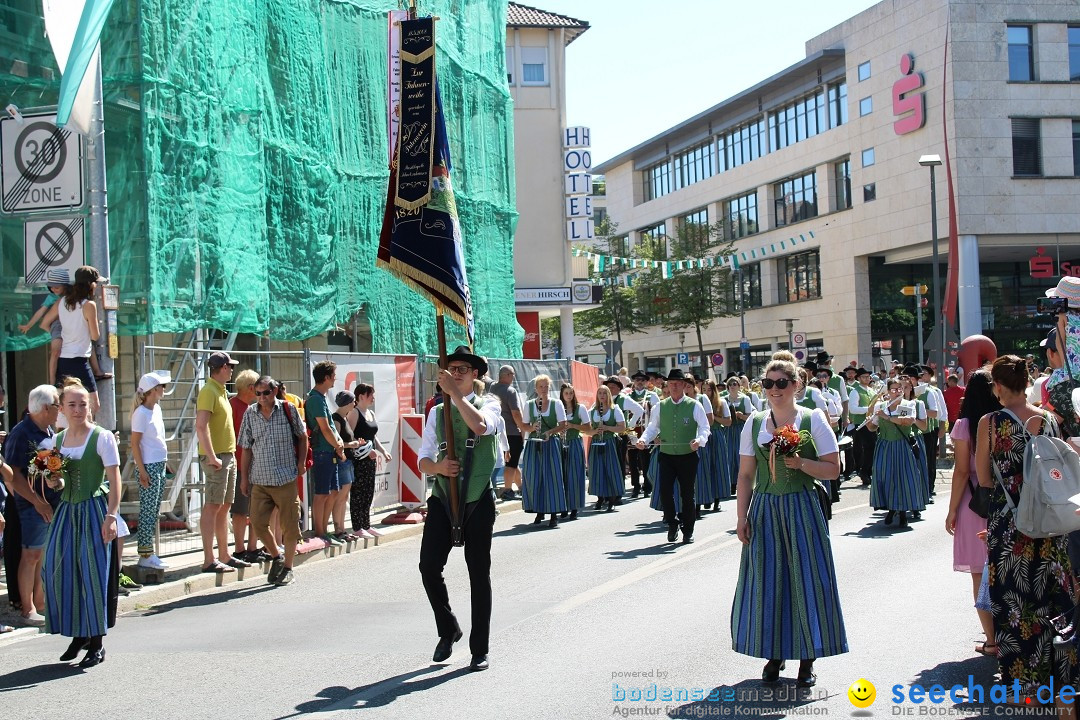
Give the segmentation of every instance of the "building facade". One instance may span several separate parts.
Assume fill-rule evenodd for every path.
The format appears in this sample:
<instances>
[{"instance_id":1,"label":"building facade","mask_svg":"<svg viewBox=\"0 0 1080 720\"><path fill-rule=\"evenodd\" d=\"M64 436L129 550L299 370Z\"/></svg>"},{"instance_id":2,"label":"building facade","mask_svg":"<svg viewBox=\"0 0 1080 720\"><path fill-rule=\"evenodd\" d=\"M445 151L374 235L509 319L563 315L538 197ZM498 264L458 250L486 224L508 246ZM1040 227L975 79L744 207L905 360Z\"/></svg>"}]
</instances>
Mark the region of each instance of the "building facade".
<instances>
[{"instance_id":1,"label":"building facade","mask_svg":"<svg viewBox=\"0 0 1080 720\"><path fill-rule=\"evenodd\" d=\"M953 0L885 0L806 43L806 59L596 167L606 178L607 212L626 233L630 249L646 237L671 236L685 222L723 223L723 236L735 242L744 315L714 321L705 333L705 358L690 363L706 372L716 356L715 375L738 369L758 370L771 351L791 346L830 350L839 363L882 364L891 357L913 362L919 355L915 297L900 294L902 286L932 285L932 258L937 244L942 301L950 284L958 297L953 323L961 338L983 332L1003 351L1033 351L1049 323L1034 315L1035 301L1080 255L1080 7L1062 0L1020 3ZM659 370L671 366L687 346L677 333L654 330L623 339L629 366ZM925 313L923 357L931 357L933 316L931 301ZM931 172L936 178L937 243L932 233ZM924 155L937 155L943 164L931 169L919 162Z\"/></svg>"}]
</instances>

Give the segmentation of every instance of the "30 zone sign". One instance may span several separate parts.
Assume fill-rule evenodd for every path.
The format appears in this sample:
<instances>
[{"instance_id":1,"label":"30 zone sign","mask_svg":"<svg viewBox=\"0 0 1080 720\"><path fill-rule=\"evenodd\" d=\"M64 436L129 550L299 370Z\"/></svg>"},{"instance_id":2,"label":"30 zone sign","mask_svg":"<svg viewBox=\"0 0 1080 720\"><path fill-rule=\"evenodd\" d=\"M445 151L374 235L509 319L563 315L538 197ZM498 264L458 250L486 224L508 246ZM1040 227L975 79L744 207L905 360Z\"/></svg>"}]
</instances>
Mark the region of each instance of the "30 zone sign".
<instances>
[{"instance_id":1,"label":"30 zone sign","mask_svg":"<svg viewBox=\"0 0 1080 720\"><path fill-rule=\"evenodd\" d=\"M80 135L55 126L55 114L22 116L21 120L7 117L0 120L0 179L2 186L2 200L0 206L5 214L40 210L73 209L83 206L83 166Z\"/></svg>"}]
</instances>

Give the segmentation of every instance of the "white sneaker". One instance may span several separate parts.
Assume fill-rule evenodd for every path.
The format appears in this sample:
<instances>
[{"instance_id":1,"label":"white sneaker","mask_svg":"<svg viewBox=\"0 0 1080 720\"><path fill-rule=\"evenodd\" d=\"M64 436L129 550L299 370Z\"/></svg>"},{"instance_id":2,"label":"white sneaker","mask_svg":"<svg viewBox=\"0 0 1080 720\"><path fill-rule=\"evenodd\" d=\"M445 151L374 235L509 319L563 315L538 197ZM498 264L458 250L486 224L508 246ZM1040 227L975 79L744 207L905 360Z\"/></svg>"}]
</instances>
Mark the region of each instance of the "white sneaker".
<instances>
[{"instance_id":1,"label":"white sneaker","mask_svg":"<svg viewBox=\"0 0 1080 720\"><path fill-rule=\"evenodd\" d=\"M24 625L27 626L43 627L45 624L45 617L34 611L30 613L21 615L21 619Z\"/></svg>"},{"instance_id":2,"label":"white sneaker","mask_svg":"<svg viewBox=\"0 0 1080 720\"><path fill-rule=\"evenodd\" d=\"M157 555L152 555L148 557L142 557L138 562L138 566L140 567L158 570L164 570L168 569L168 565L163 562Z\"/></svg>"}]
</instances>

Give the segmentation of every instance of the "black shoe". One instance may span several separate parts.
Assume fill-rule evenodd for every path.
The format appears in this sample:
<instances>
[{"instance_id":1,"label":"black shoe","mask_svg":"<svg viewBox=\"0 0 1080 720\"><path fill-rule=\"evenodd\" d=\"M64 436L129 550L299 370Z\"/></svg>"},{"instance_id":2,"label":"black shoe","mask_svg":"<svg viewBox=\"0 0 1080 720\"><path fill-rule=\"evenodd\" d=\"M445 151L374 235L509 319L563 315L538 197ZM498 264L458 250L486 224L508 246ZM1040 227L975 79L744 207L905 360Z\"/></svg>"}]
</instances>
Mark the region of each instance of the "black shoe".
<instances>
[{"instance_id":1,"label":"black shoe","mask_svg":"<svg viewBox=\"0 0 1080 720\"><path fill-rule=\"evenodd\" d=\"M631 495L631 499L637 499L639 496L639 490L635 488L632 492Z\"/></svg>"},{"instance_id":2,"label":"black shoe","mask_svg":"<svg viewBox=\"0 0 1080 720\"><path fill-rule=\"evenodd\" d=\"M682 543L685 544L691 544L695 541L692 534L687 534L684 532Z\"/></svg>"},{"instance_id":3,"label":"black shoe","mask_svg":"<svg viewBox=\"0 0 1080 720\"><path fill-rule=\"evenodd\" d=\"M553 513L549 521L548 526L550 528L554 528L558 526L558 519L557 515Z\"/></svg>"},{"instance_id":4,"label":"black shoe","mask_svg":"<svg viewBox=\"0 0 1080 720\"><path fill-rule=\"evenodd\" d=\"M696 519L699 520L703 520L703 515L702 511L699 507L696 513Z\"/></svg>"},{"instance_id":5,"label":"black shoe","mask_svg":"<svg viewBox=\"0 0 1080 720\"><path fill-rule=\"evenodd\" d=\"M935 501L934 500L932 495L928 498L927 503L928 504L934 504Z\"/></svg>"},{"instance_id":6,"label":"black shoe","mask_svg":"<svg viewBox=\"0 0 1080 720\"><path fill-rule=\"evenodd\" d=\"M62 662L68 662L72 660L77 656L78 652L82 651L87 645L89 641L87 637L75 637L63 654L58 658Z\"/></svg>"},{"instance_id":7,"label":"black shoe","mask_svg":"<svg viewBox=\"0 0 1080 720\"><path fill-rule=\"evenodd\" d=\"M609 501L608 503L607 512L613 512L614 510L614 505L617 504L613 501Z\"/></svg>"},{"instance_id":8,"label":"black shoe","mask_svg":"<svg viewBox=\"0 0 1080 720\"><path fill-rule=\"evenodd\" d=\"M537 514L532 524L540 524L543 522L544 518L544 514Z\"/></svg>"},{"instance_id":9,"label":"black shoe","mask_svg":"<svg viewBox=\"0 0 1080 720\"><path fill-rule=\"evenodd\" d=\"M868 479L866 480L862 480L861 485L863 487L868 487L871 483L872 482Z\"/></svg>"},{"instance_id":10,"label":"black shoe","mask_svg":"<svg viewBox=\"0 0 1080 720\"><path fill-rule=\"evenodd\" d=\"M719 502L719 500L715 500L713 504L713 512L717 512L720 511Z\"/></svg>"},{"instance_id":11,"label":"black shoe","mask_svg":"<svg viewBox=\"0 0 1080 720\"><path fill-rule=\"evenodd\" d=\"M99 648L96 650L90 650L79 664L79 668L91 668L105 661L105 652L104 648Z\"/></svg>"},{"instance_id":12,"label":"black shoe","mask_svg":"<svg viewBox=\"0 0 1080 720\"><path fill-rule=\"evenodd\" d=\"M893 521L895 515L895 511L889 510L886 514L884 521L884 525L891 525Z\"/></svg>"},{"instance_id":13,"label":"black shoe","mask_svg":"<svg viewBox=\"0 0 1080 720\"><path fill-rule=\"evenodd\" d=\"M432 660L438 663L444 662L452 655L452 645L462 638L462 633L459 628L452 636L448 636L440 639L436 647Z\"/></svg>"},{"instance_id":14,"label":"black shoe","mask_svg":"<svg viewBox=\"0 0 1080 720\"><path fill-rule=\"evenodd\" d=\"M907 526L908 522L907 520L907 516L905 511L901 511L899 517L899 521L898 526L902 528Z\"/></svg>"},{"instance_id":15,"label":"black shoe","mask_svg":"<svg viewBox=\"0 0 1080 720\"><path fill-rule=\"evenodd\" d=\"M808 666L801 665L798 674L796 684L797 687L809 688L815 686L817 678L813 670L812 664Z\"/></svg>"},{"instance_id":16,"label":"black shoe","mask_svg":"<svg viewBox=\"0 0 1080 720\"><path fill-rule=\"evenodd\" d=\"M594 509L598 511L602 510L604 502L603 500L599 500L595 505Z\"/></svg>"},{"instance_id":17,"label":"black shoe","mask_svg":"<svg viewBox=\"0 0 1080 720\"><path fill-rule=\"evenodd\" d=\"M284 563L284 557L279 557L273 559L270 569L267 576L267 580L269 584L276 584L279 579L285 570Z\"/></svg>"},{"instance_id":18,"label":"black shoe","mask_svg":"<svg viewBox=\"0 0 1080 720\"><path fill-rule=\"evenodd\" d=\"M623 501L621 497L618 497L613 501L614 505L622 505Z\"/></svg>"},{"instance_id":19,"label":"black shoe","mask_svg":"<svg viewBox=\"0 0 1080 720\"><path fill-rule=\"evenodd\" d=\"M778 681L780 673L786 667L786 661L769 660L762 672L762 681L766 683L774 683Z\"/></svg>"},{"instance_id":20,"label":"black shoe","mask_svg":"<svg viewBox=\"0 0 1080 720\"><path fill-rule=\"evenodd\" d=\"M572 520L576 520L578 517L578 510L574 509L574 510L570 511L569 519Z\"/></svg>"},{"instance_id":21,"label":"black shoe","mask_svg":"<svg viewBox=\"0 0 1080 720\"><path fill-rule=\"evenodd\" d=\"M563 511L561 514L561 518L565 520L568 516L568 511Z\"/></svg>"},{"instance_id":22,"label":"black shoe","mask_svg":"<svg viewBox=\"0 0 1080 720\"><path fill-rule=\"evenodd\" d=\"M473 655L469 666L471 671L483 671L489 669L489 662L486 654L480 655Z\"/></svg>"},{"instance_id":23,"label":"black shoe","mask_svg":"<svg viewBox=\"0 0 1080 720\"><path fill-rule=\"evenodd\" d=\"M912 514L912 518L915 520L921 520L921 513L918 511L913 511Z\"/></svg>"},{"instance_id":24,"label":"black shoe","mask_svg":"<svg viewBox=\"0 0 1080 720\"><path fill-rule=\"evenodd\" d=\"M667 538L669 542L673 542L677 541L679 529L678 525L669 525Z\"/></svg>"}]
</instances>

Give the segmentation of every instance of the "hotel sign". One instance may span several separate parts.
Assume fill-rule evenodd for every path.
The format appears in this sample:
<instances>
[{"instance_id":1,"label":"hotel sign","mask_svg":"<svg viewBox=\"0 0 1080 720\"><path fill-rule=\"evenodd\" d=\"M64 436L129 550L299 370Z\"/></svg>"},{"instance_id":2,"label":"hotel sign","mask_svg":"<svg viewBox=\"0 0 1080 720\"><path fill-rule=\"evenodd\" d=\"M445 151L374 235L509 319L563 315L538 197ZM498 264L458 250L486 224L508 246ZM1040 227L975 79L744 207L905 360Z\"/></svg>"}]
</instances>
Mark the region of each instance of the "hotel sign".
<instances>
[{"instance_id":1,"label":"hotel sign","mask_svg":"<svg viewBox=\"0 0 1080 720\"><path fill-rule=\"evenodd\" d=\"M590 242L594 240L594 225L591 195L592 189L592 176L590 172L592 163L590 129L586 127L576 126L563 129L563 149L565 209L567 239L571 242Z\"/></svg>"},{"instance_id":2,"label":"hotel sign","mask_svg":"<svg viewBox=\"0 0 1080 720\"><path fill-rule=\"evenodd\" d=\"M526 305L551 303L556 304L571 303L572 299L571 287L550 287L548 288L521 288L515 289L515 302L519 304L526 304Z\"/></svg>"},{"instance_id":3,"label":"hotel sign","mask_svg":"<svg viewBox=\"0 0 1080 720\"><path fill-rule=\"evenodd\" d=\"M920 91L924 84L923 74L914 71L914 58L909 52L901 56L900 65L902 77L894 83L892 90L893 110L894 114L898 119L893 123L894 131L897 135L905 135L916 131L924 127L926 120L926 112L925 93Z\"/></svg>"}]
</instances>

